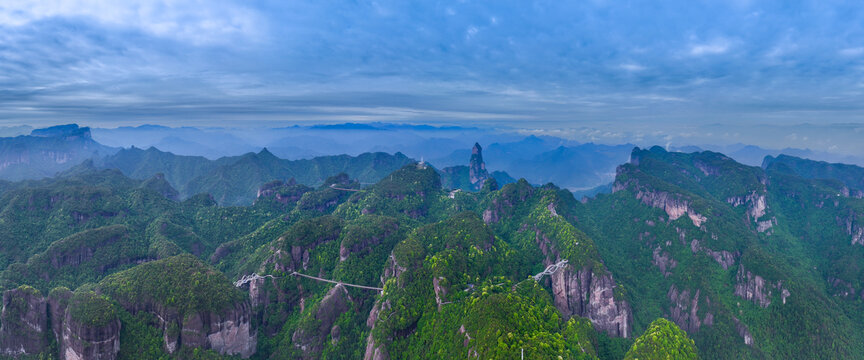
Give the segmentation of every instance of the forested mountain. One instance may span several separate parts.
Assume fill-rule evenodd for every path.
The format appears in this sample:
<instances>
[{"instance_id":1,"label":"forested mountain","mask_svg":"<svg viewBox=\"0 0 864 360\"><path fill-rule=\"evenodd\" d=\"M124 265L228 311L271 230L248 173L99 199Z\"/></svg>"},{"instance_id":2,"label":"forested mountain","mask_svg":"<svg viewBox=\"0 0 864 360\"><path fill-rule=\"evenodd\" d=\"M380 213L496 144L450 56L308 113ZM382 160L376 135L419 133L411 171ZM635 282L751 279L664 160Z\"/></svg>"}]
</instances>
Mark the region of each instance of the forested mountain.
<instances>
[{"instance_id":1,"label":"forested mountain","mask_svg":"<svg viewBox=\"0 0 864 360\"><path fill-rule=\"evenodd\" d=\"M816 161L782 154L776 157L768 156L763 160L762 167L769 171L782 172L802 177L808 179L831 179L840 181L853 192L853 196L859 198L864 197L864 168L852 165L837 163L830 163L822 161Z\"/></svg>"},{"instance_id":2,"label":"forested mountain","mask_svg":"<svg viewBox=\"0 0 864 360\"><path fill-rule=\"evenodd\" d=\"M365 174L377 171L373 153L365 168L336 165L317 171L313 162L300 170L325 178L313 187L280 174L278 181L259 180L253 206L221 206L208 194L182 196L169 182L172 167L212 172L197 158L168 159L163 175L135 175L136 167L121 171L85 164L49 179L4 184L0 198L0 280L4 293L0 325L0 355L12 358L109 359L445 359L449 358L556 359L664 359L863 358L864 345L864 226L860 225L864 201L854 197L836 172L803 176L778 165L751 168L715 152L678 153L656 148L632 150L630 162L618 166L612 193L581 201L554 185L534 186L523 180L501 186L488 173L477 191L449 192L439 171L421 163L407 162L369 186L350 174L326 173L327 169ZM237 166L250 172L282 161L264 152L245 156ZM125 153L162 160L167 155L147 149ZM477 162L468 173L483 174Z\"/></svg>"},{"instance_id":3,"label":"forested mountain","mask_svg":"<svg viewBox=\"0 0 864 360\"><path fill-rule=\"evenodd\" d=\"M372 184L399 168L414 161L399 152L392 155L384 153L366 153L355 156L342 155L336 156L323 156L301 160L287 160L278 158L265 148L259 152L210 160L202 157L177 155L152 148L145 150L134 148L120 150L116 154L96 160L98 167L119 169L127 176L138 179L145 179L161 173L166 181L178 190L181 199L200 193L210 193L220 205L249 205L255 198L260 185L272 181L284 181L290 179L297 183L315 186L322 184L332 174L344 173L363 184ZM477 154L469 160L470 166L459 166L442 169L440 172L445 188L477 191L488 177L495 178L501 185L516 181L504 172L487 172L478 144Z\"/></svg>"},{"instance_id":4,"label":"forested mountain","mask_svg":"<svg viewBox=\"0 0 864 360\"><path fill-rule=\"evenodd\" d=\"M16 181L26 179L36 179L53 176L57 172L65 170L87 159L112 154L118 150L102 145L92 140L90 129L72 124L33 130L30 135L22 135L14 137L0 137L0 179Z\"/></svg>"},{"instance_id":5,"label":"forested mountain","mask_svg":"<svg viewBox=\"0 0 864 360\"><path fill-rule=\"evenodd\" d=\"M130 177L140 179L148 178L158 173L164 174L166 180L179 191L182 199L198 193L210 193L220 205L248 205L254 200L259 186L268 181L294 179L299 183L310 185L319 185L330 175L344 172L361 182L372 183L413 160L400 153L392 155L384 153L366 153L355 157L346 155L334 156L325 156L302 160L287 160L278 158L265 148L259 152L211 160L196 156L183 156L161 151L152 147L146 150L136 148L124 149L111 156L106 157L97 161L98 166L104 168L117 168Z\"/></svg>"}]
</instances>

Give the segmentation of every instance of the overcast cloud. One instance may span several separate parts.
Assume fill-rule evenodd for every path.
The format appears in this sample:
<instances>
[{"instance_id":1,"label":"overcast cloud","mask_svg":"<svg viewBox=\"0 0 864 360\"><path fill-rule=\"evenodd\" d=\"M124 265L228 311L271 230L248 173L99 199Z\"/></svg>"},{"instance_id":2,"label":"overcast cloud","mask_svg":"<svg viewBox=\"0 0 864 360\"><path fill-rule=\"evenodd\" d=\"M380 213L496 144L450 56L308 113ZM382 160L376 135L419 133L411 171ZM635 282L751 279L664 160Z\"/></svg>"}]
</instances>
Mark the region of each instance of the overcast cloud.
<instances>
[{"instance_id":1,"label":"overcast cloud","mask_svg":"<svg viewBox=\"0 0 864 360\"><path fill-rule=\"evenodd\" d=\"M834 124L856 124L864 121L864 6L845 1L718 1L700 0L648 1L381 1L81 0L38 0L0 2L0 122L10 125L78 122L98 126L151 123L179 126L223 123L280 124L309 121L371 121L492 124L544 130L642 128L674 132L682 126L698 128L714 124L790 126L807 123L830 128Z\"/></svg>"}]
</instances>

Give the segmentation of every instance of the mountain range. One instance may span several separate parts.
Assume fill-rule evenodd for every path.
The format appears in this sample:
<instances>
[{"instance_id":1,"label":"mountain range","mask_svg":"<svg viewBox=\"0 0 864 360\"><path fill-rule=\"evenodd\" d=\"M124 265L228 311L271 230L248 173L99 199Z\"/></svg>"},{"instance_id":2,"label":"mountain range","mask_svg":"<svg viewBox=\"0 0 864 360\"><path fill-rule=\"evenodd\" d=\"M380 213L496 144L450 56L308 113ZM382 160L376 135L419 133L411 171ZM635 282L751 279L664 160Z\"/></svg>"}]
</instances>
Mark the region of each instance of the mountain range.
<instances>
[{"instance_id":1,"label":"mountain range","mask_svg":"<svg viewBox=\"0 0 864 360\"><path fill-rule=\"evenodd\" d=\"M864 227L860 167L782 156L765 158L762 167L746 166L718 152L671 152L659 147L631 149L628 161L618 166L610 192L582 199L553 184L534 185L524 179L502 184L486 169L482 148L476 143L466 167L440 169L396 155L371 154L297 162L279 159L265 150L229 160L178 156L153 149L127 149L43 179L3 183L0 189L0 284L4 293L0 324L0 355L12 358L107 359L159 359L411 359L472 358L605 359L764 359L856 359L864 355ZM214 196L177 189L171 183L198 184L212 176L239 190L256 184L254 204L222 207ZM462 191L451 191L452 175L468 172ZM379 178L366 185L363 176ZM249 179L228 177L246 173Z\"/></svg>"}]
</instances>

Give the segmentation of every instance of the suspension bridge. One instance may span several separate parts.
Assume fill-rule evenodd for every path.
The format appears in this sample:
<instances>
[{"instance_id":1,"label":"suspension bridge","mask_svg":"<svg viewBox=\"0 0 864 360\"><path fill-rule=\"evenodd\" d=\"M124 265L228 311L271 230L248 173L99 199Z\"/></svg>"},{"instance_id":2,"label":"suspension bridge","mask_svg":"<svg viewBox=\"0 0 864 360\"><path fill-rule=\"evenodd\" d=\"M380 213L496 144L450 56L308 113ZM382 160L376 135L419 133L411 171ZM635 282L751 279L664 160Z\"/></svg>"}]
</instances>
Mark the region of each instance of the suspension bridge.
<instances>
[{"instance_id":1,"label":"suspension bridge","mask_svg":"<svg viewBox=\"0 0 864 360\"><path fill-rule=\"evenodd\" d=\"M341 188L336 186L336 184L331 184L330 187L331 189L344 191L357 192L362 191L362 189L355 189Z\"/></svg>"},{"instance_id":2,"label":"suspension bridge","mask_svg":"<svg viewBox=\"0 0 864 360\"><path fill-rule=\"evenodd\" d=\"M383 288L347 283L304 274L296 272L293 272L288 275L302 277L324 282L351 287L370 290L383 291ZM259 275L254 273L249 275L245 275L238 280L234 282L235 287L239 287L256 280L267 278L272 278L274 279L279 278L273 275Z\"/></svg>"},{"instance_id":3,"label":"suspension bridge","mask_svg":"<svg viewBox=\"0 0 864 360\"><path fill-rule=\"evenodd\" d=\"M544 271L533 276L535 281L540 281L543 276L547 275L551 276L556 272L567 265L568 261L565 259L553 264L548 265Z\"/></svg>"}]
</instances>

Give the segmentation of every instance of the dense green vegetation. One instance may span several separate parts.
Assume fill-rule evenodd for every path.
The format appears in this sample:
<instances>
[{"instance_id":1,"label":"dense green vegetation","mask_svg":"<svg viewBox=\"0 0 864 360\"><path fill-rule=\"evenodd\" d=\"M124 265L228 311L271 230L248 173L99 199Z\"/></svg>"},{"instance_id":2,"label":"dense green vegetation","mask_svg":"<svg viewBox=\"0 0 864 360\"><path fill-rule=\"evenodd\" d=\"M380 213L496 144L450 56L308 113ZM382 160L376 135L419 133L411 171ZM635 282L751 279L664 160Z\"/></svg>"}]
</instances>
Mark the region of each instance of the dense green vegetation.
<instances>
[{"instance_id":1,"label":"dense green vegetation","mask_svg":"<svg viewBox=\"0 0 864 360\"><path fill-rule=\"evenodd\" d=\"M625 356L625 360L661 360L666 359L695 360L699 358L697 354L695 346L692 340L688 338L686 333L673 323L664 318L660 318L651 323L651 324L644 334L637 338L631 348Z\"/></svg>"},{"instance_id":2,"label":"dense green vegetation","mask_svg":"<svg viewBox=\"0 0 864 360\"><path fill-rule=\"evenodd\" d=\"M98 284L98 289L128 308L134 308L138 304L151 304L159 308L174 308L180 316L197 312L220 312L243 300L243 294L229 283L224 275L206 265L200 260L189 254L185 254L145 263L128 270L122 271L107 277Z\"/></svg>"},{"instance_id":3,"label":"dense green vegetation","mask_svg":"<svg viewBox=\"0 0 864 360\"><path fill-rule=\"evenodd\" d=\"M165 180L178 190L180 197L185 198L200 193L210 193L221 205L244 205L251 204L260 186L273 180L296 179L297 183L316 186L325 182L327 177L343 172L362 182L374 182L411 161L404 154L367 153L354 157L344 155L319 157L303 160L286 160L278 158L266 149L259 152L211 160L202 157L177 155L152 148L145 150L134 148L121 150L114 155L98 160L98 166L106 168L117 168L129 177L137 179L147 179L158 173L164 174Z\"/></svg>"},{"instance_id":4,"label":"dense green vegetation","mask_svg":"<svg viewBox=\"0 0 864 360\"><path fill-rule=\"evenodd\" d=\"M219 347L203 340L231 323L230 334L257 334L252 359L356 359L377 351L392 359L503 358L576 359L672 359L862 358L864 347L864 202L846 190L851 172L826 172L800 161L794 171L776 164L763 169L741 165L718 153L673 153L654 148L634 150L632 163L620 166L613 192L582 202L553 184L536 187L523 180L507 184L490 178L479 191L450 192L437 170L384 155L287 163L266 152L212 161L136 149L120 152L116 160L139 156L140 167L116 171L87 162L49 179L3 184L0 190L0 286L42 298L87 329L106 329L119 320L120 358L187 359L237 358L219 354ZM7 302L3 323L21 322L32 306L20 300ZM629 339L615 338L603 313L627 318ZM237 201L227 195L259 191L262 195L250 206L218 206ZM176 181L203 184L199 189L220 189L216 197L170 186ZM569 262L556 277L530 278L561 259ZM236 287L231 282L251 273L267 276ZM337 286L297 274L384 290ZM58 350L54 339L42 357ZM290 177L317 187L296 184ZM169 349L171 338L180 346ZM362 184L378 176L376 184Z\"/></svg>"}]
</instances>

